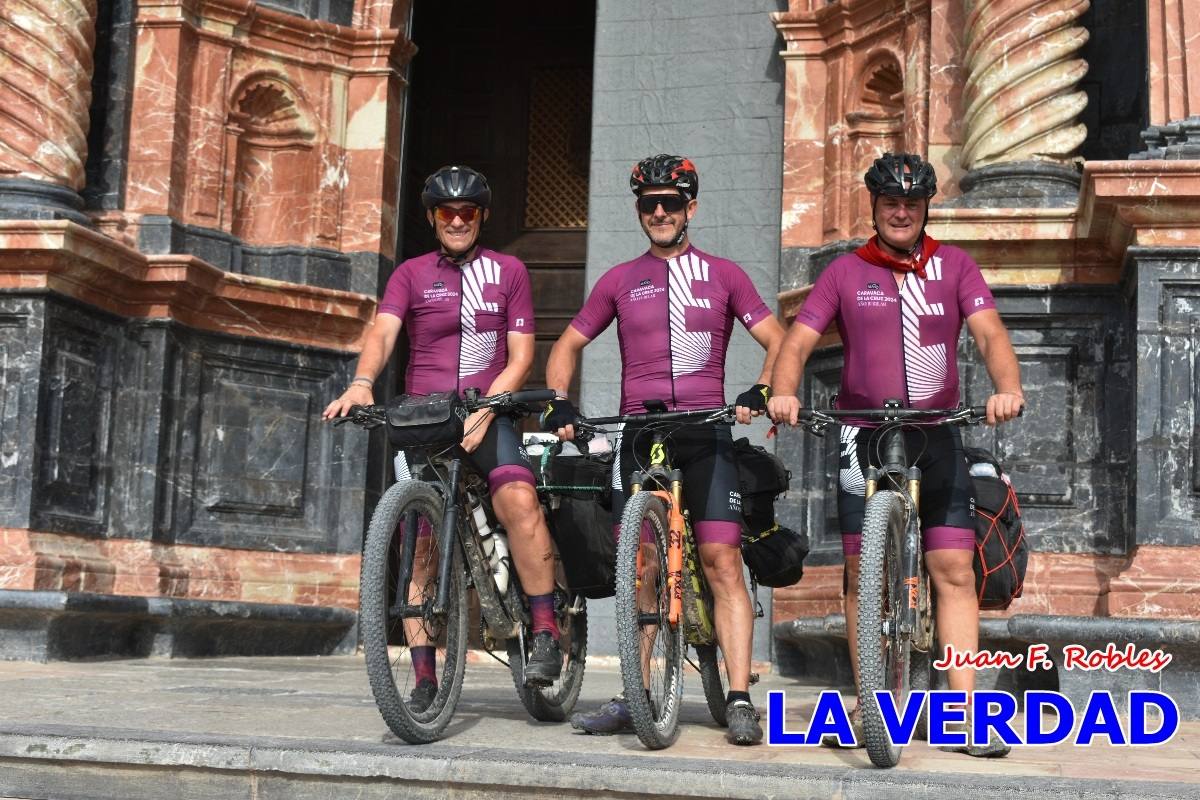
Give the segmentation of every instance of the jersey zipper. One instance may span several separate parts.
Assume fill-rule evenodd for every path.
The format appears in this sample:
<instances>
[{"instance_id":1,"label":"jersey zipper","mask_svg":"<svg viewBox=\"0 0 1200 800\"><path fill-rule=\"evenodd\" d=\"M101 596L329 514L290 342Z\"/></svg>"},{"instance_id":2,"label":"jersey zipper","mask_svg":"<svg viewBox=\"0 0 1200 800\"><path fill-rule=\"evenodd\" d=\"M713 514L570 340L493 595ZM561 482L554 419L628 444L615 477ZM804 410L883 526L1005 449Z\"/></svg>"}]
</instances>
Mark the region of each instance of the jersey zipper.
<instances>
[{"instance_id":1,"label":"jersey zipper","mask_svg":"<svg viewBox=\"0 0 1200 800\"><path fill-rule=\"evenodd\" d=\"M465 289L465 283L461 266L458 271L460 282L459 318L456 323L458 332L457 338L458 342L458 352L456 366L456 395L461 396L461 365L462 343L462 317Z\"/></svg>"}]
</instances>

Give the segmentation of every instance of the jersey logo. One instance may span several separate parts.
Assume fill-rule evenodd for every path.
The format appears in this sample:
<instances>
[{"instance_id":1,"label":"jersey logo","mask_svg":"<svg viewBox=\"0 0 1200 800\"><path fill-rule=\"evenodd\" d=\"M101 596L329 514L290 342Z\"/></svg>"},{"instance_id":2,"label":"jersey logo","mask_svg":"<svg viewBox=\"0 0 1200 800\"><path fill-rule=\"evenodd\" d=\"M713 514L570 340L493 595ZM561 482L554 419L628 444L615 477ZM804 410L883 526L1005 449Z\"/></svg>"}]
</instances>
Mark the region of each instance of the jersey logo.
<instances>
[{"instance_id":1,"label":"jersey logo","mask_svg":"<svg viewBox=\"0 0 1200 800\"><path fill-rule=\"evenodd\" d=\"M925 296L926 281L909 274L900 289L902 317L904 359L910 401L918 401L930 398L946 386L948 374L947 351L946 344L941 342L927 346L921 346L920 325L922 317L944 317L944 303L928 303Z\"/></svg>"},{"instance_id":2,"label":"jersey logo","mask_svg":"<svg viewBox=\"0 0 1200 800\"><path fill-rule=\"evenodd\" d=\"M867 289L877 291L880 289L880 285L875 282L869 282L867 285Z\"/></svg>"},{"instance_id":3,"label":"jersey logo","mask_svg":"<svg viewBox=\"0 0 1200 800\"><path fill-rule=\"evenodd\" d=\"M752 312L750 313L746 313L743 317L743 321L748 324L751 320L752 316Z\"/></svg>"},{"instance_id":4,"label":"jersey logo","mask_svg":"<svg viewBox=\"0 0 1200 800\"><path fill-rule=\"evenodd\" d=\"M639 287L646 287L651 285L652 283L651 279L647 278L639 282Z\"/></svg>"},{"instance_id":5,"label":"jersey logo","mask_svg":"<svg viewBox=\"0 0 1200 800\"><path fill-rule=\"evenodd\" d=\"M498 340L496 331L476 332L476 313L482 311L499 312L499 303L484 301L484 286L500 284L500 266L489 258L481 257L462 269L463 294L460 313L461 341L458 375L460 379L480 372L487 368L495 358Z\"/></svg>"},{"instance_id":6,"label":"jersey logo","mask_svg":"<svg viewBox=\"0 0 1200 800\"><path fill-rule=\"evenodd\" d=\"M523 327L526 319L518 317L516 320L515 325L517 327Z\"/></svg>"},{"instance_id":7,"label":"jersey logo","mask_svg":"<svg viewBox=\"0 0 1200 800\"><path fill-rule=\"evenodd\" d=\"M686 326L686 308L711 308L711 300L695 298L692 285L697 282L709 282L709 264L692 253L686 253L678 258L668 260L669 290L670 343L672 355L672 378L700 371L707 364L711 355L712 335L709 331L689 332Z\"/></svg>"},{"instance_id":8,"label":"jersey logo","mask_svg":"<svg viewBox=\"0 0 1200 800\"><path fill-rule=\"evenodd\" d=\"M984 297L978 297L974 299L974 307L979 307L984 305L985 301Z\"/></svg>"},{"instance_id":9,"label":"jersey logo","mask_svg":"<svg viewBox=\"0 0 1200 800\"><path fill-rule=\"evenodd\" d=\"M432 284L432 288L437 289L441 289L445 288L445 282L440 280L436 281Z\"/></svg>"}]
</instances>

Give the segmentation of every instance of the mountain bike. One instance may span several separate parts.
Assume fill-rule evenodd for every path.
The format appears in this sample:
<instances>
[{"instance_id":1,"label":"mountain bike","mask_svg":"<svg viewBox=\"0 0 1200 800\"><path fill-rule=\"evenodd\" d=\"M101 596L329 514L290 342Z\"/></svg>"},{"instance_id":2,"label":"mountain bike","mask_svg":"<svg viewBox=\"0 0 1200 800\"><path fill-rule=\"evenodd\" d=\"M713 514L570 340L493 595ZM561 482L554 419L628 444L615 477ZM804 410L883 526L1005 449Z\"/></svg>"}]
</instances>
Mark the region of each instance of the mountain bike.
<instances>
[{"instance_id":1,"label":"mountain bike","mask_svg":"<svg viewBox=\"0 0 1200 800\"><path fill-rule=\"evenodd\" d=\"M364 545L360 584L361 637L371 687L378 708L389 728L406 743L428 743L440 738L453 716L463 686L469 615L467 589L473 586L479 601L483 647L510 669L520 699L531 716L542 721L566 720L579 695L585 664L587 628L585 600L556 578L555 608L564 660L561 677L550 686L527 685L524 672L532 639L531 615L489 498L487 480L459 444L406 448L405 453L412 474L424 478L400 480L385 491L372 515ZM535 410L526 404L553 399L553 390L509 392L487 398L468 390L462 402L467 413L486 408L498 414L522 416ZM411 653L414 643L435 645L436 692L417 684ZM352 422L368 429L387 425L387 406L355 406L337 423ZM507 652L507 662L494 654L501 643Z\"/></svg>"},{"instance_id":2,"label":"mountain bike","mask_svg":"<svg viewBox=\"0 0 1200 800\"><path fill-rule=\"evenodd\" d=\"M931 688L930 658L935 639L934 599L924 561L919 516L921 471L908 458L903 432L906 427L977 424L986 420L986 407L965 407L947 410L924 410L901 408L899 401L888 401L883 409L855 410L800 409L799 423L815 435L822 435L824 428L843 419L881 424L876 454L881 467L869 466L864 470L866 499L860 561L857 628L859 694L867 753L875 766L890 767L898 764L903 747L893 744L887 734L875 692L890 692L901 709L910 690Z\"/></svg>"},{"instance_id":3,"label":"mountain bike","mask_svg":"<svg viewBox=\"0 0 1200 800\"><path fill-rule=\"evenodd\" d=\"M721 408L692 411L665 411L577 420L576 440L609 425L622 423L647 424L633 435L652 437L649 464L631 474L630 495L624 507L617 550L615 611L617 639L624 694L639 740L650 749L662 749L672 744L677 736L683 684L682 666L688 644L695 649L697 662L689 662L699 672L708 709L718 725L726 726L725 678L718 659L712 593L707 585L682 492L682 471L671 467L669 433L685 424L733 423L733 405Z\"/></svg>"}]
</instances>

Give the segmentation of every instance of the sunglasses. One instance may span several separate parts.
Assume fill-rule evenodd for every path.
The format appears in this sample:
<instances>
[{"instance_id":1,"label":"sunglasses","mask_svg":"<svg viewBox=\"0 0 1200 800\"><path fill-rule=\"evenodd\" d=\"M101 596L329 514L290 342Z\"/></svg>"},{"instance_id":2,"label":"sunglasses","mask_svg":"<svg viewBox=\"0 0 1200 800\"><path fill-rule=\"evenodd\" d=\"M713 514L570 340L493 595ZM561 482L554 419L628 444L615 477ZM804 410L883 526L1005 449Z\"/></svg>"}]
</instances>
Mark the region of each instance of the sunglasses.
<instances>
[{"instance_id":1,"label":"sunglasses","mask_svg":"<svg viewBox=\"0 0 1200 800\"><path fill-rule=\"evenodd\" d=\"M637 208L641 214L654 214L658 206L661 205L665 213L676 213L683 210L687 202L681 194L655 194L653 195L645 195L637 197Z\"/></svg>"},{"instance_id":2,"label":"sunglasses","mask_svg":"<svg viewBox=\"0 0 1200 800\"><path fill-rule=\"evenodd\" d=\"M456 217L468 224L472 223L481 212L480 208L476 206L468 206L460 208L455 208L447 206L437 206L434 210L434 214L437 220L445 224L450 224Z\"/></svg>"}]
</instances>

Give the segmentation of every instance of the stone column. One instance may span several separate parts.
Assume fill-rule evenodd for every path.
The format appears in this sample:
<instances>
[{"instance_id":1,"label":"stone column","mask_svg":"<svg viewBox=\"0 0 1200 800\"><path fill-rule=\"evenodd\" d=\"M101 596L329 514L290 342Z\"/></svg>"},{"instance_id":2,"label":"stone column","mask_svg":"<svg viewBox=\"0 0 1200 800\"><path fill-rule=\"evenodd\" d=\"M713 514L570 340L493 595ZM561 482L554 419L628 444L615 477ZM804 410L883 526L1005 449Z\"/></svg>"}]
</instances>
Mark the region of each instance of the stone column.
<instances>
[{"instance_id":1,"label":"stone column","mask_svg":"<svg viewBox=\"0 0 1200 800\"><path fill-rule=\"evenodd\" d=\"M1148 150L1131 155L1130 159L1200 159L1200 57L1188 45L1200 32L1200 6L1186 0L1147 0L1147 18L1150 112L1150 127L1140 135Z\"/></svg>"},{"instance_id":2,"label":"stone column","mask_svg":"<svg viewBox=\"0 0 1200 800\"><path fill-rule=\"evenodd\" d=\"M1076 120L1088 102L1085 93L1074 88L1088 70L1086 62L1075 56L1089 38L1086 29L1074 24L1089 7L1089 0L973 0L968 9L964 63L968 75L963 93L965 132L961 162L969 171L962 182L964 206L1045 206L1074 205L1080 184L1074 155L1086 137L1086 127Z\"/></svg>"},{"instance_id":3,"label":"stone column","mask_svg":"<svg viewBox=\"0 0 1200 800\"><path fill-rule=\"evenodd\" d=\"M70 219L87 225L88 218L82 214L83 203L78 193L84 184L97 0L27 0L0 3L0 219Z\"/></svg>"}]
</instances>

